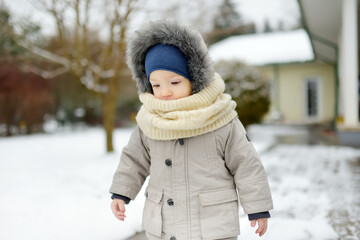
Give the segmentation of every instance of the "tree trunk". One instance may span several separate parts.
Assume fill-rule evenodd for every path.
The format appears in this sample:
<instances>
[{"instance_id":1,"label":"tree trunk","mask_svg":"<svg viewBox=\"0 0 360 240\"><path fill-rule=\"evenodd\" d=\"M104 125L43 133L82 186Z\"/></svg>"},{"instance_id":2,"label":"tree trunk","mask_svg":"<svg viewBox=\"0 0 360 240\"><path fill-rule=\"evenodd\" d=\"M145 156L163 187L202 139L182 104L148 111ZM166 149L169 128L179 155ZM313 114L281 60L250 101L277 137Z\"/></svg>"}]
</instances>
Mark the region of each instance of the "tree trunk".
<instances>
[{"instance_id":1,"label":"tree trunk","mask_svg":"<svg viewBox=\"0 0 360 240\"><path fill-rule=\"evenodd\" d=\"M12 124L7 123L6 126L6 136L12 136L11 125Z\"/></svg>"},{"instance_id":2,"label":"tree trunk","mask_svg":"<svg viewBox=\"0 0 360 240\"><path fill-rule=\"evenodd\" d=\"M108 153L114 151L113 144L113 132L115 125L116 109L118 94L118 85L117 81L119 81L113 78L109 80L109 90L105 95L104 93L102 101L103 119L103 125L105 130L106 138L106 149Z\"/></svg>"},{"instance_id":3,"label":"tree trunk","mask_svg":"<svg viewBox=\"0 0 360 240\"><path fill-rule=\"evenodd\" d=\"M5 116L6 132L6 136L12 136L12 124L13 120L12 122L13 116L12 111L8 111L10 110L8 108L6 112L5 111Z\"/></svg>"}]
</instances>

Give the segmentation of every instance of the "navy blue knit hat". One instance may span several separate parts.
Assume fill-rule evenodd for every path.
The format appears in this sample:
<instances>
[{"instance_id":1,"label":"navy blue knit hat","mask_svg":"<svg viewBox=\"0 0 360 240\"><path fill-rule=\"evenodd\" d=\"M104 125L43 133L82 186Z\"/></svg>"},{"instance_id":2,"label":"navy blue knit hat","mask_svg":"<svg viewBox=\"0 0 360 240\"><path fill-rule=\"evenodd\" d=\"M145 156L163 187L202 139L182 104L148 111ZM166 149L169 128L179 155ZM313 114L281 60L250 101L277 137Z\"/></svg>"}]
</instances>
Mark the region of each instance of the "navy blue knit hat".
<instances>
[{"instance_id":1,"label":"navy blue knit hat","mask_svg":"<svg viewBox=\"0 0 360 240\"><path fill-rule=\"evenodd\" d=\"M177 74L181 75L191 81L191 77L188 68L187 64L187 60L185 56L178 47L172 45L162 44L161 43L155 45L148 50L145 57L145 69L148 81L150 76L151 72L158 70L165 70L177 73Z\"/></svg>"}]
</instances>

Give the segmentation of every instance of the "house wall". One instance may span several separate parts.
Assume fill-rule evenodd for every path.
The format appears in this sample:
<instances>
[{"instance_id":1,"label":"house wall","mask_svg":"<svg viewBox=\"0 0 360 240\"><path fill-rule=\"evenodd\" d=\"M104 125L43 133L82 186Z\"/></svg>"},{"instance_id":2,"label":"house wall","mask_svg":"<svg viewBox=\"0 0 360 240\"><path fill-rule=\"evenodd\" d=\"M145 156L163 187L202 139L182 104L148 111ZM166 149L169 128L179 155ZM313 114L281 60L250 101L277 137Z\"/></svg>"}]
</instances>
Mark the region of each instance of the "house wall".
<instances>
[{"instance_id":1,"label":"house wall","mask_svg":"<svg viewBox=\"0 0 360 240\"><path fill-rule=\"evenodd\" d=\"M259 68L265 76L270 79L272 88L272 98L270 110L264 120L266 121L270 121L274 115L274 112L278 110L282 115L282 121L290 123L299 123L322 122L332 121L334 119L335 109L335 81L334 74L335 74L333 65L319 62L312 62L308 63L291 64L272 66L264 66ZM308 118L306 112L306 96L305 92L306 86L304 80L308 78L319 79L320 86L319 97L320 102L319 107L319 118Z\"/></svg>"}]
</instances>

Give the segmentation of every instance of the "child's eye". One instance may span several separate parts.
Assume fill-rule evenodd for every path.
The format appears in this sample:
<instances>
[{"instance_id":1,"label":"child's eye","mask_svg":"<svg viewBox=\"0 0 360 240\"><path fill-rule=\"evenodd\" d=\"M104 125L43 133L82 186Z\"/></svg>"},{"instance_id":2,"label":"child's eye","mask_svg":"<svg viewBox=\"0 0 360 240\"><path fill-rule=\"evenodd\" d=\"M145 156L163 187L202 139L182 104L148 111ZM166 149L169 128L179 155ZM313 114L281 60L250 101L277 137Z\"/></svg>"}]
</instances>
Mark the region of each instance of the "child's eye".
<instances>
[{"instance_id":1,"label":"child's eye","mask_svg":"<svg viewBox=\"0 0 360 240\"><path fill-rule=\"evenodd\" d=\"M171 82L172 85L176 85L180 83L182 81L175 81Z\"/></svg>"},{"instance_id":2,"label":"child's eye","mask_svg":"<svg viewBox=\"0 0 360 240\"><path fill-rule=\"evenodd\" d=\"M153 88L157 88L161 85L157 84L153 84L152 86Z\"/></svg>"}]
</instances>

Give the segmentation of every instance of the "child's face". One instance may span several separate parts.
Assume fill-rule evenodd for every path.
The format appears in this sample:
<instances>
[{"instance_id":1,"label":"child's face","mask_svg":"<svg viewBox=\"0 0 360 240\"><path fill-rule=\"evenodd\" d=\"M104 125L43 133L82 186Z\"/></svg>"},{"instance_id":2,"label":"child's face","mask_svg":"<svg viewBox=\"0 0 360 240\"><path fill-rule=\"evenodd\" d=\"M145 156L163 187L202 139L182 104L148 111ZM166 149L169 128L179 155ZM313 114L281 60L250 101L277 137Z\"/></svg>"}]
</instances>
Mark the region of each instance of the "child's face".
<instances>
[{"instance_id":1,"label":"child's face","mask_svg":"<svg viewBox=\"0 0 360 240\"><path fill-rule=\"evenodd\" d=\"M170 71L162 70L157 70L150 73L149 80L152 86L153 92L155 97L159 99L166 100L173 100L183 98L191 95L192 90L190 81L186 78L176 73Z\"/></svg>"}]
</instances>

